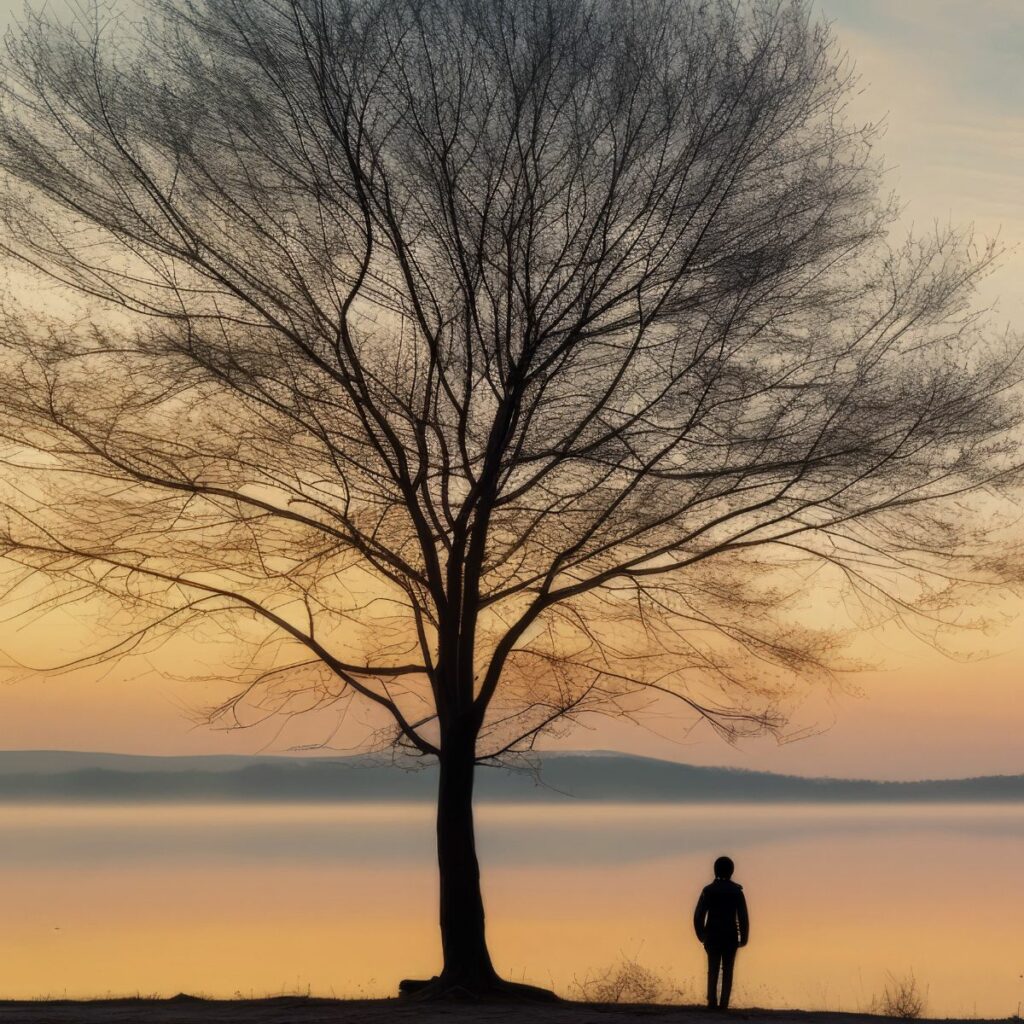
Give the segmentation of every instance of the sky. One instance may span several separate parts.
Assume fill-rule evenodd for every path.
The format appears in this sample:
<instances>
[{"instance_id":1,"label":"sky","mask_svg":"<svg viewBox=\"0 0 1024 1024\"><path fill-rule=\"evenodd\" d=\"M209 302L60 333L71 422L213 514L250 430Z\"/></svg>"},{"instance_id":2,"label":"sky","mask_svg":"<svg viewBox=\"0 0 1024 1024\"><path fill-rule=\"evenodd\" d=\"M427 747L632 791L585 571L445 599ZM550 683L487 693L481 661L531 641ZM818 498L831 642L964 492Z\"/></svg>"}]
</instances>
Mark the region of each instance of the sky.
<instances>
[{"instance_id":1,"label":"sky","mask_svg":"<svg viewBox=\"0 0 1024 1024\"><path fill-rule=\"evenodd\" d=\"M850 52L862 77L852 108L859 118L886 122L881 148L889 167L888 182L904 202L904 226L927 230L934 222L973 223L980 238L997 235L1007 247L999 269L982 284L980 300L993 307L996 323L1015 322L1024 329L1024 78L1024 4L1018 0L818 0L818 10L832 22L840 44ZM640 728L624 723L596 722L561 741L559 746L580 749L615 749L701 764L726 765L800 774L902 779L1024 772L1024 616L1024 604L1004 599L999 610L1011 623L960 645L973 657L956 662L913 640L890 636L876 638L878 668L843 679L847 693L817 693L793 711L793 727L813 734L796 742L750 741L731 748L706 730L685 731L681 722L661 717ZM175 677L165 657L149 663L135 660L98 675L95 670L60 676L0 669L0 748L97 750L155 754L284 752L292 745L318 739L324 730L298 722L226 734L195 725L187 712L227 694L223 688ZM57 620L30 640L40 656L74 646L76 629ZM24 651L27 636L0 624L0 644ZM0 20L10 16L10 7L0 7Z\"/></svg>"}]
</instances>

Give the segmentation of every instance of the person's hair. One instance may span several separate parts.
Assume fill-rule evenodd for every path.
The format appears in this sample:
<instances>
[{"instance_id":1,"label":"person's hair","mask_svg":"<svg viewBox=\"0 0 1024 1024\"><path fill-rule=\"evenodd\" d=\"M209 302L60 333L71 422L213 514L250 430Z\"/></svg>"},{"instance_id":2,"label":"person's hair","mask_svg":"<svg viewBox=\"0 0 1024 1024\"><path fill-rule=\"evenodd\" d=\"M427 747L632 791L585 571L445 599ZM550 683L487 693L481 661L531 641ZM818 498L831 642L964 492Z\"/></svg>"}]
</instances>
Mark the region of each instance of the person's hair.
<instances>
[{"instance_id":1,"label":"person's hair","mask_svg":"<svg viewBox=\"0 0 1024 1024\"><path fill-rule=\"evenodd\" d=\"M727 856L719 856L714 863L714 873L716 878L730 879L734 871L734 862Z\"/></svg>"}]
</instances>

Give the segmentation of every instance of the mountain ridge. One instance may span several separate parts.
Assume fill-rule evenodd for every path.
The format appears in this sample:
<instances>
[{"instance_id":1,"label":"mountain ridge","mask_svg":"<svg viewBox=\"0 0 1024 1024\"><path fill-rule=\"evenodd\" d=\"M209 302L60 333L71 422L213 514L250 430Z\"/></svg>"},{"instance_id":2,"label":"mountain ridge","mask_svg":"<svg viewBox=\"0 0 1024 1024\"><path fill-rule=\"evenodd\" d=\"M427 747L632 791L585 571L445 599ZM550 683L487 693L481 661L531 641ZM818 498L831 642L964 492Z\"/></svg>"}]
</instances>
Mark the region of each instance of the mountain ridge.
<instances>
[{"instance_id":1,"label":"mountain ridge","mask_svg":"<svg viewBox=\"0 0 1024 1024\"><path fill-rule=\"evenodd\" d=\"M421 762L393 765L377 756L209 755L162 756L92 752L38 751L0 751L0 802L264 801L269 802L415 802L433 800L436 787L436 765ZM631 803L793 802L797 803L1024 802L1024 774L902 781L802 777L738 768L707 767L604 751L538 753L538 771L483 768L478 775L477 794L482 802L598 802Z\"/></svg>"}]
</instances>

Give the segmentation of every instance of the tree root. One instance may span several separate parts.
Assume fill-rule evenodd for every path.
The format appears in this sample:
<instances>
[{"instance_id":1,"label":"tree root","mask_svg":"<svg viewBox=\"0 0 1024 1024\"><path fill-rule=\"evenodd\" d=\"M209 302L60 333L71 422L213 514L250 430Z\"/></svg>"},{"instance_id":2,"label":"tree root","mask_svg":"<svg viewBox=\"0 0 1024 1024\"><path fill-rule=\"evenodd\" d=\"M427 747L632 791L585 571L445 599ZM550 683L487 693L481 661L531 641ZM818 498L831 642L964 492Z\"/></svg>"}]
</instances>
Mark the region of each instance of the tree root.
<instances>
[{"instance_id":1,"label":"tree root","mask_svg":"<svg viewBox=\"0 0 1024 1024\"><path fill-rule=\"evenodd\" d=\"M503 980L496 975L486 978L446 978L442 975L428 980L406 979L399 983L399 996L411 1002L557 1002L561 999L552 991L536 986Z\"/></svg>"}]
</instances>

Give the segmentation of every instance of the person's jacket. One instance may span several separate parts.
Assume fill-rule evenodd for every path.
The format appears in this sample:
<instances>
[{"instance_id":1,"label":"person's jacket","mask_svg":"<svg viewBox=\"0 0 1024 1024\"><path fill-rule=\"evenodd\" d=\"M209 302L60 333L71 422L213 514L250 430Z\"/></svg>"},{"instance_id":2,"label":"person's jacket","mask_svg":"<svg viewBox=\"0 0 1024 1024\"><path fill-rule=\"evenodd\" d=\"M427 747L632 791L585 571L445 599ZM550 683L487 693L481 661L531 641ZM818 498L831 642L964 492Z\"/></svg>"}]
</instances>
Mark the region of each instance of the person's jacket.
<instances>
[{"instance_id":1,"label":"person's jacket","mask_svg":"<svg viewBox=\"0 0 1024 1024\"><path fill-rule=\"evenodd\" d=\"M703 889L694 912L694 926L697 937L704 945L717 946L729 946L746 945L749 937L749 918L742 886L729 880L717 878Z\"/></svg>"}]
</instances>

